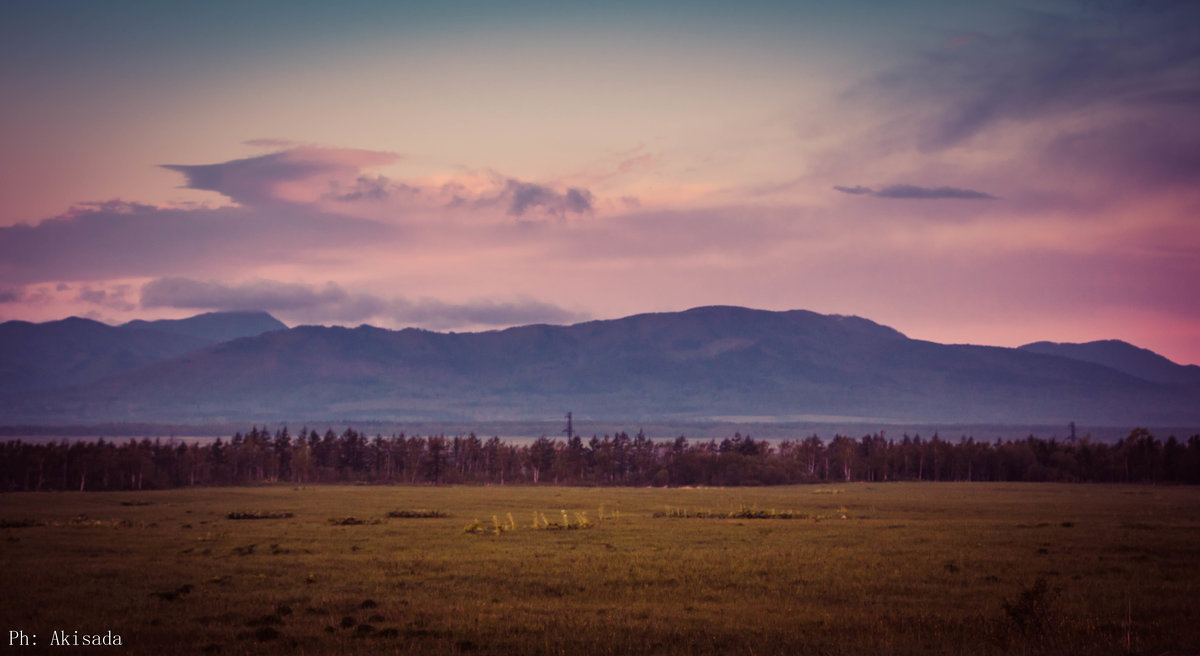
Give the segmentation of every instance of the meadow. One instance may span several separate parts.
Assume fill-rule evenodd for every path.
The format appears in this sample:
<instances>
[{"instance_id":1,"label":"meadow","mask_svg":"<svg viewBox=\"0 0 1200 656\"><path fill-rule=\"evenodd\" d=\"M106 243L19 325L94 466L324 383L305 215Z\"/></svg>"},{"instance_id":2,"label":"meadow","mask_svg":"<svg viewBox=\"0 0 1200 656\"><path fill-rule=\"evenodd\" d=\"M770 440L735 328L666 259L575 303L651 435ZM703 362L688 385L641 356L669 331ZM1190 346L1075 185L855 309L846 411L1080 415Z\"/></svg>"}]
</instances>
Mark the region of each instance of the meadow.
<instances>
[{"instance_id":1,"label":"meadow","mask_svg":"<svg viewBox=\"0 0 1200 656\"><path fill-rule=\"evenodd\" d=\"M198 488L147 492L13 493L0 496L0 630L36 635L37 644L12 653L70 653L48 646L53 631L121 635L119 653L142 654L1021 654L1179 654L1200 652L1200 488L1176 486L900 482L751 488L598 488L538 486L285 486Z\"/></svg>"}]
</instances>

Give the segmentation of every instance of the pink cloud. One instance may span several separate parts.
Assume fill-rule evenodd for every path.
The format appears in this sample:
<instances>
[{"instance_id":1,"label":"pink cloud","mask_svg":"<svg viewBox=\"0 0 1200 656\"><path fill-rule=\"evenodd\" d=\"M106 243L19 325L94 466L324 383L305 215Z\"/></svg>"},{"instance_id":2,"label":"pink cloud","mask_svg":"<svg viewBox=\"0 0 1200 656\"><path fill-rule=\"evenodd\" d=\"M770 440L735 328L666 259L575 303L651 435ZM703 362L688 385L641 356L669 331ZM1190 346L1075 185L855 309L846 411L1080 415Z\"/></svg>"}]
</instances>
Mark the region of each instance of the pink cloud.
<instances>
[{"instance_id":1,"label":"pink cloud","mask_svg":"<svg viewBox=\"0 0 1200 656\"><path fill-rule=\"evenodd\" d=\"M161 165L166 169L185 174L188 188L218 192L243 205L258 205L274 203L312 203L327 194L331 183L351 183L362 174L363 169L388 165L401 160L400 156L394 153L356 149L342 149L310 147L293 148L265 155L206 165Z\"/></svg>"},{"instance_id":2,"label":"pink cloud","mask_svg":"<svg viewBox=\"0 0 1200 656\"><path fill-rule=\"evenodd\" d=\"M395 171L406 166L395 153L304 146L212 165L167 167L184 174L190 187L221 192L241 206L215 208L156 207L116 201L84 205L35 226L0 227L0 275L9 285L6 308L27 307L33 284L64 280L93 282L61 296L85 310L127 310L130 301L109 282L123 278L144 285L142 309L174 313L190 308L277 308L292 320L333 323L366 321L457 328L566 317L578 298L593 317L720 303L864 315L917 335L912 326L1019 325L1031 332L1021 341L1077 339L1046 316L1104 311L1106 317L1164 312L1178 320L1194 317L1200 299L1178 283L1200 275L1186 248L1165 259L1162 246L1191 244L1179 221L1189 204L1165 205L1134 223L1147 200L1119 207L1097 202L1085 213L1069 203L1049 204L1022 191L1023 179L1004 169L933 167L919 178L897 170L855 172L846 162L837 179L817 185L818 176L796 177L786 190L815 189L820 201L807 206L697 181L662 182L638 174L655 161L640 151L616 155L602 168L631 176L610 199L595 193L580 178L528 181L483 168L404 177ZM919 180L928 187L846 187L838 194L828 184ZM1134 339L1128 333L1089 336Z\"/></svg>"},{"instance_id":3,"label":"pink cloud","mask_svg":"<svg viewBox=\"0 0 1200 656\"><path fill-rule=\"evenodd\" d=\"M267 310L292 323L314 322L352 323L365 321L440 329L486 328L531 323L566 323L586 319L586 315L564 309L553 304L526 298L499 301L489 299L460 302L450 302L427 298L414 299L395 295L385 296L363 293L352 293L335 283L315 285L260 279L238 284L196 280L174 276L151 280L141 288L142 307L202 310Z\"/></svg>"},{"instance_id":4,"label":"pink cloud","mask_svg":"<svg viewBox=\"0 0 1200 656\"><path fill-rule=\"evenodd\" d=\"M301 206L256 208L176 209L113 201L95 206L78 206L58 217L35 224L0 227L0 278L15 284L70 280L99 280L204 271L228 267L305 258L331 250L376 243L395 238L396 228L360 218L330 214Z\"/></svg>"},{"instance_id":5,"label":"pink cloud","mask_svg":"<svg viewBox=\"0 0 1200 656\"><path fill-rule=\"evenodd\" d=\"M241 142L245 145L278 149L283 149L292 147L298 145L295 141L287 139L277 138L256 138Z\"/></svg>"}]
</instances>

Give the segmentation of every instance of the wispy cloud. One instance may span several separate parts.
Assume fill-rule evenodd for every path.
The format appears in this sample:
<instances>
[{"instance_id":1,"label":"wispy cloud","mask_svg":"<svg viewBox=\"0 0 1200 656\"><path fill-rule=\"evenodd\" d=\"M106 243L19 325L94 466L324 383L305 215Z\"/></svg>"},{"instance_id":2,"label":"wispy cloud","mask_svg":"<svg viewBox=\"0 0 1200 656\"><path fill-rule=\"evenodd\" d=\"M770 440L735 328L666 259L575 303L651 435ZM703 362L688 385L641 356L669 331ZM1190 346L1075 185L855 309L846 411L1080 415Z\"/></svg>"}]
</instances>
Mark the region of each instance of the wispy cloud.
<instances>
[{"instance_id":1,"label":"wispy cloud","mask_svg":"<svg viewBox=\"0 0 1200 656\"><path fill-rule=\"evenodd\" d=\"M586 188L526 182L490 171L412 184L369 171L367 166L396 161L393 154L359 150L308 147L210 165L173 165L166 168L183 173L190 187L221 192L241 205L220 207L163 207L117 200L80 204L59 216L32 225L0 226L0 277L17 286L46 281L81 281L212 275L217 271L240 272L263 266L362 256L362 252L409 248L422 239L437 241L452 236L465 248L480 241L479 226L534 222L538 218L592 214L595 196ZM97 305L102 299L95 295L75 299Z\"/></svg>"},{"instance_id":2,"label":"wispy cloud","mask_svg":"<svg viewBox=\"0 0 1200 656\"><path fill-rule=\"evenodd\" d=\"M351 295L333 282L320 287L305 284L280 282L271 280L256 280L240 284L230 284L173 276L156 279L145 284L141 290L141 303L143 307L237 311L261 310L270 311L285 311L323 309L339 320L355 321L377 314L382 308L382 303L373 297Z\"/></svg>"},{"instance_id":3,"label":"wispy cloud","mask_svg":"<svg viewBox=\"0 0 1200 656\"><path fill-rule=\"evenodd\" d=\"M213 281L204 281L175 276L160 278L146 283L141 290L142 307L199 310L265 310L291 322L351 323L384 318L387 322L436 329L449 329L504 326L533 323L566 323L589 318L552 304L525 298L508 301L482 300L458 303L426 298L414 299L399 296L385 297L369 294L349 292L333 281L320 286L260 279L236 284Z\"/></svg>"},{"instance_id":4,"label":"wispy cloud","mask_svg":"<svg viewBox=\"0 0 1200 656\"><path fill-rule=\"evenodd\" d=\"M832 188L843 193L854 195L873 195L874 191L870 188L862 186L856 186L852 187L836 185Z\"/></svg>"},{"instance_id":5,"label":"wispy cloud","mask_svg":"<svg viewBox=\"0 0 1200 656\"><path fill-rule=\"evenodd\" d=\"M18 288L0 287L0 304L11 303L17 303L25 300L25 295L22 289Z\"/></svg>"},{"instance_id":6,"label":"wispy cloud","mask_svg":"<svg viewBox=\"0 0 1200 656\"><path fill-rule=\"evenodd\" d=\"M460 303L450 303L432 299L409 300L397 298L392 300L390 310L393 318L400 322L432 329L450 329L475 326L496 327L542 323L563 324L581 321L591 318L588 314L568 310L553 304L526 298L513 301L501 301L483 300Z\"/></svg>"},{"instance_id":7,"label":"wispy cloud","mask_svg":"<svg viewBox=\"0 0 1200 656\"><path fill-rule=\"evenodd\" d=\"M398 154L378 151L295 146L269 154L206 165L161 165L166 169L184 174L187 188L217 192L243 206L263 209L315 205L330 201L335 205L323 205L333 211L351 214L389 212L397 218L412 212L450 208L483 213L502 210L504 216L522 218L538 215L561 218L571 214L591 214L594 210L595 196L588 188L520 180L490 170L453 176L435 183L391 179L375 170L402 160ZM254 140L255 144L274 145L276 140Z\"/></svg>"},{"instance_id":8,"label":"wispy cloud","mask_svg":"<svg viewBox=\"0 0 1200 656\"><path fill-rule=\"evenodd\" d=\"M1110 177L1115 167L1139 176L1144 162L1154 173L1145 180L1173 184L1194 182L1200 143L1200 123L1193 120L1200 93L1200 3L1183 1L1149 2L1120 0L1085 4L1079 8L1025 13L1010 29L972 33L971 38L903 61L851 91L846 100L878 106L904 108L891 116L886 130L892 135L911 135L920 151L930 154L967 146L977 138L995 137L1006 130L1043 129L1021 161L1039 161L1037 143L1044 145L1057 170L1069 170L1074 178L1086 172Z\"/></svg>"},{"instance_id":9,"label":"wispy cloud","mask_svg":"<svg viewBox=\"0 0 1200 656\"><path fill-rule=\"evenodd\" d=\"M76 300L85 303L120 312L132 312L138 306L129 300L128 295L131 289L128 285L119 285L109 288L95 288L89 285L84 285L77 291Z\"/></svg>"},{"instance_id":10,"label":"wispy cloud","mask_svg":"<svg viewBox=\"0 0 1200 656\"><path fill-rule=\"evenodd\" d=\"M943 186L937 187L924 187L907 184L897 184L874 189L863 186L834 186L834 190L851 195L867 195L880 198L929 200L944 199L977 200L993 200L997 198L993 195L980 191Z\"/></svg>"},{"instance_id":11,"label":"wispy cloud","mask_svg":"<svg viewBox=\"0 0 1200 656\"><path fill-rule=\"evenodd\" d=\"M562 194L546 186L511 179L507 181L504 196L509 200L508 214L514 216L522 216L531 210L537 208L553 215L563 216L567 213L583 214L592 211L593 195L589 190L578 188L569 188Z\"/></svg>"},{"instance_id":12,"label":"wispy cloud","mask_svg":"<svg viewBox=\"0 0 1200 656\"><path fill-rule=\"evenodd\" d=\"M366 200L383 201L393 197L398 193L403 193L409 196L413 196L420 193L419 189L411 186L393 182L383 175L359 176L350 185L343 185L336 181L330 181L331 191L326 194L326 198L344 202L350 202Z\"/></svg>"},{"instance_id":13,"label":"wispy cloud","mask_svg":"<svg viewBox=\"0 0 1200 656\"><path fill-rule=\"evenodd\" d=\"M289 139L277 138L255 138L241 142L245 145L277 149L285 149L298 145L295 141Z\"/></svg>"},{"instance_id":14,"label":"wispy cloud","mask_svg":"<svg viewBox=\"0 0 1200 656\"><path fill-rule=\"evenodd\" d=\"M392 164L401 158L394 153L356 149L338 149L307 147L296 147L270 154L207 165L161 165L166 169L182 173L187 181L186 188L219 192L242 205L257 205L282 202L311 201L333 181L359 178L363 168ZM298 198L294 194L298 187L313 186L319 192Z\"/></svg>"},{"instance_id":15,"label":"wispy cloud","mask_svg":"<svg viewBox=\"0 0 1200 656\"><path fill-rule=\"evenodd\" d=\"M188 209L163 208L135 203L109 202L91 206L80 206L60 216L34 225L0 226L0 273L4 279L18 284L62 280L94 280L154 276L217 269L228 265L241 266L254 262L289 260L339 248L348 248L398 239L397 229L377 222L303 207Z\"/></svg>"}]
</instances>

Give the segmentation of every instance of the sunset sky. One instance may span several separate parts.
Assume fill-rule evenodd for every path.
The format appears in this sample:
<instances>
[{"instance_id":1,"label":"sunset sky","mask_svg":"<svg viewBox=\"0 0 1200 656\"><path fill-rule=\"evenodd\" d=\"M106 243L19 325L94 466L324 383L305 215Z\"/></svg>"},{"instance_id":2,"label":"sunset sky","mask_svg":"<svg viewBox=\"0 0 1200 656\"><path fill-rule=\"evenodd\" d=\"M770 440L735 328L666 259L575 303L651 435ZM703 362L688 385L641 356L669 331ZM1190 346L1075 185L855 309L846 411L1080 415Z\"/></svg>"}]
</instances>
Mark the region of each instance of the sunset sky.
<instances>
[{"instance_id":1,"label":"sunset sky","mask_svg":"<svg viewBox=\"0 0 1200 656\"><path fill-rule=\"evenodd\" d=\"M564 323L715 304L860 315L924 340L1011 346L1038 340L1124 339L1184 363L1200 363L1200 1L998 2L418 2L15 2L0 6L0 320L45 321L78 314L112 323L234 309L265 309L285 322L474 330L537 322Z\"/></svg>"}]
</instances>

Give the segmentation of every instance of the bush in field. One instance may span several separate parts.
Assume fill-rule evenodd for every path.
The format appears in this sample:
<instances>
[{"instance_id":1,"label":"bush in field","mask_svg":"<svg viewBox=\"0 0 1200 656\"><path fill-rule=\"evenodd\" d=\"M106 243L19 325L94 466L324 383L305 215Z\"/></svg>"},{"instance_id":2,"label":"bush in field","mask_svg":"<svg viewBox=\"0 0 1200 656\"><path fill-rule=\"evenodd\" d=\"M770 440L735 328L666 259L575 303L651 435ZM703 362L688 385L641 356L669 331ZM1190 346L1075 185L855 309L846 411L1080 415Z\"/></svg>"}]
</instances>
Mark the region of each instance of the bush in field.
<instances>
[{"instance_id":1,"label":"bush in field","mask_svg":"<svg viewBox=\"0 0 1200 656\"><path fill-rule=\"evenodd\" d=\"M227 514L227 519L236 520L253 520L284 519L291 518L295 515L290 512L276 512L254 511L235 511Z\"/></svg>"},{"instance_id":2,"label":"bush in field","mask_svg":"<svg viewBox=\"0 0 1200 656\"><path fill-rule=\"evenodd\" d=\"M472 534L481 534L486 533L482 523L477 519L475 521L468 525L464 528L464 532Z\"/></svg>"},{"instance_id":3,"label":"bush in field","mask_svg":"<svg viewBox=\"0 0 1200 656\"><path fill-rule=\"evenodd\" d=\"M341 518L332 518L328 520L330 524L344 526L373 524L371 525L383 524L383 518L362 519L352 516L348 516Z\"/></svg>"},{"instance_id":4,"label":"bush in field","mask_svg":"<svg viewBox=\"0 0 1200 656\"><path fill-rule=\"evenodd\" d=\"M656 518L713 519L808 519L812 516L807 513L799 513L791 510L779 511L774 509L768 510L753 509L743 506L737 510L722 512L715 512L708 510L690 511L686 509L667 506L665 511L656 511L652 516ZM841 518L846 518L844 512Z\"/></svg>"},{"instance_id":5,"label":"bush in field","mask_svg":"<svg viewBox=\"0 0 1200 656\"><path fill-rule=\"evenodd\" d=\"M1010 624L1024 635L1045 636L1053 630L1061 621L1058 605L1060 590L1051 588L1044 578L1039 577L1032 586L1022 591L1015 600L1003 602L1003 607Z\"/></svg>"},{"instance_id":6,"label":"bush in field","mask_svg":"<svg viewBox=\"0 0 1200 656\"><path fill-rule=\"evenodd\" d=\"M11 520L7 519L0 519L0 529L19 528L24 528L44 526L44 523L36 520L30 519Z\"/></svg>"},{"instance_id":7,"label":"bush in field","mask_svg":"<svg viewBox=\"0 0 1200 656\"><path fill-rule=\"evenodd\" d=\"M534 530L576 530L593 528L595 524L588 518L586 512L576 512L573 521L565 510L560 510L562 522L552 522L547 519L544 513L533 511L533 522L528 528ZM491 527L487 527L478 519L464 527L464 532L473 534L486 535L500 535L506 532L518 530L517 524L511 512L506 514L507 521L501 522L498 516L493 515Z\"/></svg>"},{"instance_id":8,"label":"bush in field","mask_svg":"<svg viewBox=\"0 0 1200 656\"><path fill-rule=\"evenodd\" d=\"M423 509L419 510L399 510L387 512L387 516L391 518L446 518L451 516L449 513L437 510L428 510Z\"/></svg>"}]
</instances>

